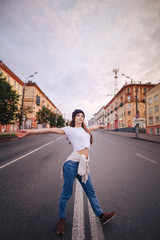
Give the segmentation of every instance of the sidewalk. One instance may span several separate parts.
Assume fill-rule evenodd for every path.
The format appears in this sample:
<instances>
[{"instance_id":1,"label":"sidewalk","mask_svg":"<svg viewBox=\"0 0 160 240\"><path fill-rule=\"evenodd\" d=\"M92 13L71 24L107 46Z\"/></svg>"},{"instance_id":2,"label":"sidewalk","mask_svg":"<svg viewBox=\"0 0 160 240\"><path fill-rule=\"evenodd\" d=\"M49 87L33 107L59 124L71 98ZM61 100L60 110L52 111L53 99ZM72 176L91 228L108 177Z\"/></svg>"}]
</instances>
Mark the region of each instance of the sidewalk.
<instances>
[{"instance_id":1,"label":"sidewalk","mask_svg":"<svg viewBox=\"0 0 160 240\"><path fill-rule=\"evenodd\" d=\"M141 140L148 141L156 143L160 143L160 135L149 134L143 133L139 133L139 138L136 140ZM120 132L110 131L106 131L107 134L117 135L126 137L135 138L136 133L130 132Z\"/></svg>"},{"instance_id":2,"label":"sidewalk","mask_svg":"<svg viewBox=\"0 0 160 240\"><path fill-rule=\"evenodd\" d=\"M0 132L0 142L6 141L10 140L17 139L17 136L16 138L15 133L18 131L14 131L10 132Z\"/></svg>"}]
</instances>

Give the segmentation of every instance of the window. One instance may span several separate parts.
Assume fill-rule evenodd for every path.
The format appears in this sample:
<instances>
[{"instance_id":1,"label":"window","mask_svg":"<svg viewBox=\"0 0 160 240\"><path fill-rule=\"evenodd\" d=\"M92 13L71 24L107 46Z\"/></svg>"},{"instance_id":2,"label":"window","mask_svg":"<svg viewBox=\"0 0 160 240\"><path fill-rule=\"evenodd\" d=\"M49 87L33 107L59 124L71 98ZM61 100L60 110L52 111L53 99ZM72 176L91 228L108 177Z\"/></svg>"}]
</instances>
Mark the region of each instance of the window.
<instances>
[{"instance_id":1,"label":"window","mask_svg":"<svg viewBox=\"0 0 160 240\"><path fill-rule=\"evenodd\" d=\"M152 114L152 108L149 108L149 114Z\"/></svg>"},{"instance_id":2,"label":"window","mask_svg":"<svg viewBox=\"0 0 160 240\"><path fill-rule=\"evenodd\" d=\"M152 104L152 98L149 98L149 102L147 103Z\"/></svg>"},{"instance_id":3,"label":"window","mask_svg":"<svg viewBox=\"0 0 160 240\"><path fill-rule=\"evenodd\" d=\"M14 86L16 89L16 81L14 81Z\"/></svg>"},{"instance_id":4,"label":"window","mask_svg":"<svg viewBox=\"0 0 160 240\"><path fill-rule=\"evenodd\" d=\"M158 116L156 117L155 118L155 123L159 123L159 116Z\"/></svg>"},{"instance_id":5,"label":"window","mask_svg":"<svg viewBox=\"0 0 160 240\"><path fill-rule=\"evenodd\" d=\"M155 134L159 134L159 128L155 128Z\"/></svg>"},{"instance_id":6,"label":"window","mask_svg":"<svg viewBox=\"0 0 160 240\"><path fill-rule=\"evenodd\" d=\"M153 122L153 117L149 117L149 124L152 124Z\"/></svg>"},{"instance_id":7,"label":"window","mask_svg":"<svg viewBox=\"0 0 160 240\"><path fill-rule=\"evenodd\" d=\"M130 88L127 89L128 91L129 94L131 92L130 89Z\"/></svg>"},{"instance_id":8,"label":"window","mask_svg":"<svg viewBox=\"0 0 160 240\"><path fill-rule=\"evenodd\" d=\"M128 103L128 108L131 108L131 103Z\"/></svg>"},{"instance_id":9,"label":"window","mask_svg":"<svg viewBox=\"0 0 160 240\"><path fill-rule=\"evenodd\" d=\"M158 95L155 95L154 97L154 101L157 102L158 100Z\"/></svg>"},{"instance_id":10,"label":"window","mask_svg":"<svg viewBox=\"0 0 160 240\"><path fill-rule=\"evenodd\" d=\"M148 133L153 134L153 128L150 128L150 132Z\"/></svg>"},{"instance_id":11,"label":"window","mask_svg":"<svg viewBox=\"0 0 160 240\"><path fill-rule=\"evenodd\" d=\"M147 88L144 88L144 93L148 92L147 91Z\"/></svg>"},{"instance_id":12,"label":"window","mask_svg":"<svg viewBox=\"0 0 160 240\"><path fill-rule=\"evenodd\" d=\"M10 82L10 76L8 76L8 82Z\"/></svg>"},{"instance_id":13,"label":"window","mask_svg":"<svg viewBox=\"0 0 160 240\"><path fill-rule=\"evenodd\" d=\"M18 84L18 90L20 90L20 84Z\"/></svg>"},{"instance_id":14,"label":"window","mask_svg":"<svg viewBox=\"0 0 160 240\"><path fill-rule=\"evenodd\" d=\"M132 115L131 114L131 111L128 111L128 116Z\"/></svg>"},{"instance_id":15,"label":"window","mask_svg":"<svg viewBox=\"0 0 160 240\"><path fill-rule=\"evenodd\" d=\"M131 100L131 96L127 96L127 100L131 101L129 100Z\"/></svg>"},{"instance_id":16,"label":"window","mask_svg":"<svg viewBox=\"0 0 160 240\"><path fill-rule=\"evenodd\" d=\"M159 112L159 105L156 105L155 108L155 112Z\"/></svg>"},{"instance_id":17,"label":"window","mask_svg":"<svg viewBox=\"0 0 160 240\"><path fill-rule=\"evenodd\" d=\"M39 107L40 105L40 96L37 95L36 98L36 103Z\"/></svg>"}]
</instances>

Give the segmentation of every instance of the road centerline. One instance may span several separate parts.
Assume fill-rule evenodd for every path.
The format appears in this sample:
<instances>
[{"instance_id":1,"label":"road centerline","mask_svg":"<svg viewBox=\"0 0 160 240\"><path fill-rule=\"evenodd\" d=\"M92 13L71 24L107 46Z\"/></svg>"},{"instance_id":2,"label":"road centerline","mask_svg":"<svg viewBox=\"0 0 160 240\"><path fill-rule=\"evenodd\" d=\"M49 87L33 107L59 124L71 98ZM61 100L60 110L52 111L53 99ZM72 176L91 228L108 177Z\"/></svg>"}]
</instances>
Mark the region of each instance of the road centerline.
<instances>
[{"instance_id":1,"label":"road centerline","mask_svg":"<svg viewBox=\"0 0 160 240\"><path fill-rule=\"evenodd\" d=\"M99 218L95 216L95 215L91 207L89 200L88 201L89 217L90 221L91 233L91 239L94 240L105 240L104 234L102 228Z\"/></svg>"},{"instance_id":2,"label":"road centerline","mask_svg":"<svg viewBox=\"0 0 160 240\"><path fill-rule=\"evenodd\" d=\"M73 219L72 236L72 240L84 240L85 238L85 234L84 217L84 207L83 194L83 190L80 184L76 178L75 200L74 203L74 212Z\"/></svg>"}]
</instances>

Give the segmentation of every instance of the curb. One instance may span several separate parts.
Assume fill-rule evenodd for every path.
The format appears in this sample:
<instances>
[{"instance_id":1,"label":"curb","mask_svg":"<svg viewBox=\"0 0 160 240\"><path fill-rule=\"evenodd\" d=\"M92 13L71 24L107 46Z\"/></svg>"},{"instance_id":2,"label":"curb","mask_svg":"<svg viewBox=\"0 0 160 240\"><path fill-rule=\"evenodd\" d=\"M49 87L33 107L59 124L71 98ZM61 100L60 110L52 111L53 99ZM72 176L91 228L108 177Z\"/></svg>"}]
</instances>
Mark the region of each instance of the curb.
<instances>
[{"instance_id":1,"label":"curb","mask_svg":"<svg viewBox=\"0 0 160 240\"><path fill-rule=\"evenodd\" d=\"M106 133L111 135L118 136L122 137L131 138L135 140L145 141L155 143L160 144L160 141L150 140L152 139L140 138L142 137L137 138L133 136L129 136L121 134L115 134L117 133L113 134L115 133L106 132Z\"/></svg>"}]
</instances>

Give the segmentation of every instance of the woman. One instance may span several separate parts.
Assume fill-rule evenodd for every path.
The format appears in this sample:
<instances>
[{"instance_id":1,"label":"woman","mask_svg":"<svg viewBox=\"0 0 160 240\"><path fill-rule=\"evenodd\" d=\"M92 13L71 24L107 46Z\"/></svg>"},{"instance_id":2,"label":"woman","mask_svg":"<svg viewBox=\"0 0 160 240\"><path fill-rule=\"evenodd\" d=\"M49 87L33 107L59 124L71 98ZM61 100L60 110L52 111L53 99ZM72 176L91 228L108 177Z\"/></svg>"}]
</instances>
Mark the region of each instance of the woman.
<instances>
[{"instance_id":1,"label":"woman","mask_svg":"<svg viewBox=\"0 0 160 240\"><path fill-rule=\"evenodd\" d=\"M99 128L103 129L106 127L102 125L97 125L93 126L88 129L85 125L84 121L85 115L83 111L77 108L72 114L72 120L69 126L62 128L55 128L35 130L20 131L17 135L19 138L23 137L29 133L46 133L48 132L60 134L65 134L71 143L73 148L73 152L71 154L64 163L63 167L63 171L64 181L63 190L60 197L59 206L59 219L57 229L57 234L62 235L65 233L65 219L67 202L72 195L73 186L75 178L78 179L86 194L89 200L93 210L96 216L100 218L101 224L105 224L115 216L115 211L108 213L103 213L103 212L99 204L94 190L89 171L89 165L88 167L90 145L94 141L92 136L91 131Z\"/></svg>"}]
</instances>

